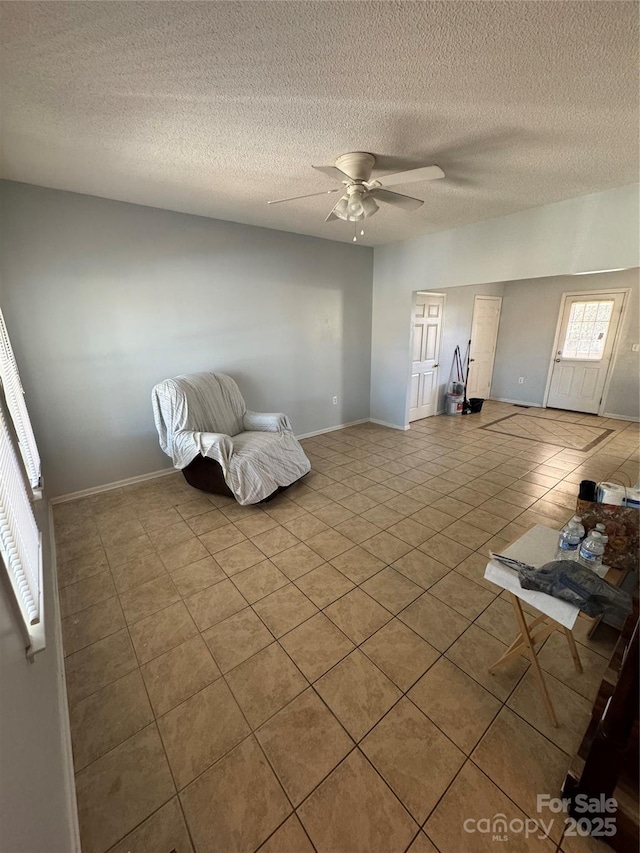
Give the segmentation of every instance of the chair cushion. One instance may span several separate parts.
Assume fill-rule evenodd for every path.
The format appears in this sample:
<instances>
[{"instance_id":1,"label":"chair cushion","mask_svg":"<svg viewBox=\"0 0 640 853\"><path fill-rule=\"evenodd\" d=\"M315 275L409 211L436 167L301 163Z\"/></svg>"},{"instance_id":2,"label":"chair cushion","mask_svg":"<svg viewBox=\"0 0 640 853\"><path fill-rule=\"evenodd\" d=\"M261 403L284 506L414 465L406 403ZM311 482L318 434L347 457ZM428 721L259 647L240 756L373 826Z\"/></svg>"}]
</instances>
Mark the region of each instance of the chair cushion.
<instances>
[{"instance_id":1,"label":"chair cushion","mask_svg":"<svg viewBox=\"0 0 640 853\"><path fill-rule=\"evenodd\" d=\"M186 422L183 427L190 430L205 432L212 432L235 436L243 430L243 417L246 407L244 400L234 380L227 375L207 372L177 376L174 381L185 397L187 408Z\"/></svg>"},{"instance_id":2,"label":"chair cushion","mask_svg":"<svg viewBox=\"0 0 640 853\"><path fill-rule=\"evenodd\" d=\"M280 487L288 486L310 471L310 464L300 444L291 433L250 432L239 433L233 439L233 450L226 479L237 499L242 505L251 504L263 499Z\"/></svg>"}]
</instances>

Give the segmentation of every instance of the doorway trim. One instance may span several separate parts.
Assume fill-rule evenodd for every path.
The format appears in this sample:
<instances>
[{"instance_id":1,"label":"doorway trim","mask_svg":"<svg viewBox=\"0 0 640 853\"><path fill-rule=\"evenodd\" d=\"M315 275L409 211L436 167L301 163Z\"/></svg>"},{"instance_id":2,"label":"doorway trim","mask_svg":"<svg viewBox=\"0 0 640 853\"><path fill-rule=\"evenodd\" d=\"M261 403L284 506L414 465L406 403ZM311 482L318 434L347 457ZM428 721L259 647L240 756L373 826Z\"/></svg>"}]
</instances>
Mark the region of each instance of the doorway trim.
<instances>
[{"instance_id":1,"label":"doorway trim","mask_svg":"<svg viewBox=\"0 0 640 853\"><path fill-rule=\"evenodd\" d=\"M429 296L443 297L443 311L441 332L439 345L438 362L442 351L442 343L446 320L446 293L441 291L432 291L419 288L411 292L411 304L409 324L409 360L407 365L406 384L405 416L404 425L404 430L409 430L411 424L410 417L412 361L410 356L413 352L414 334L414 315L415 299L418 294L423 294ZM439 408L435 414L441 414Z\"/></svg>"},{"instance_id":2,"label":"doorway trim","mask_svg":"<svg viewBox=\"0 0 640 853\"><path fill-rule=\"evenodd\" d=\"M630 288L609 288L595 289L590 290L570 291L563 292L559 308L553 345L551 353L546 385L542 404L542 408L547 408L548 397L550 393L553 369L556 354L558 349L563 317L567 300L576 296L588 296L592 294L603 294L622 295L623 302L613 343L611 358L607 370L601 399L598 409L597 416L602 416L606 408L609 389L614 368L617 360L622 329L629 300Z\"/></svg>"}]
</instances>

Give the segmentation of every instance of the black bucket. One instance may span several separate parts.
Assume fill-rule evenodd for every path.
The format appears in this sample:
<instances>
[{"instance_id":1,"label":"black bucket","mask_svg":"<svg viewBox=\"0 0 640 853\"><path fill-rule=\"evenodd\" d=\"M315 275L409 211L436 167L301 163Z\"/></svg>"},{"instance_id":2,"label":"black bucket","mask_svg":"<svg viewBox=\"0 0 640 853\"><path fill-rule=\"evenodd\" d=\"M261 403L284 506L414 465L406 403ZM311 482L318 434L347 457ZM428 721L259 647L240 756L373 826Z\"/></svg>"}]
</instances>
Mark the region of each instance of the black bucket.
<instances>
[{"instance_id":1,"label":"black bucket","mask_svg":"<svg viewBox=\"0 0 640 853\"><path fill-rule=\"evenodd\" d=\"M484 398L469 398L469 413L480 413L484 402Z\"/></svg>"}]
</instances>

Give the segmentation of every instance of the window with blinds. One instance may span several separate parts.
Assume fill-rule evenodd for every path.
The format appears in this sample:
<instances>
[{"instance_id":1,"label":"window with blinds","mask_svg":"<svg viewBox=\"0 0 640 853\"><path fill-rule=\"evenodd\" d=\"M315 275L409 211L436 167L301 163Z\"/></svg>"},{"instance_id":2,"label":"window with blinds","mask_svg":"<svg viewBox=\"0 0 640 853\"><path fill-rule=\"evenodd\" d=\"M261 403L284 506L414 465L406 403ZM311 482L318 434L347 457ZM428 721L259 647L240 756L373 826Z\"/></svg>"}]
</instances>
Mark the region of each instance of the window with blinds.
<instances>
[{"instance_id":1,"label":"window with blinds","mask_svg":"<svg viewBox=\"0 0 640 853\"><path fill-rule=\"evenodd\" d=\"M34 654L44 643L42 597L42 562L41 539L26 486L23 469L12 439L12 433L4 409L0 405L0 554L22 623L27 645Z\"/></svg>"},{"instance_id":2,"label":"window with blinds","mask_svg":"<svg viewBox=\"0 0 640 853\"><path fill-rule=\"evenodd\" d=\"M17 438L19 450L24 464L30 486L36 497L40 497L41 477L41 466L39 454L24 397L24 393L3 315L0 309L0 380L3 386L6 402L13 424Z\"/></svg>"},{"instance_id":3,"label":"window with blinds","mask_svg":"<svg viewBox=\"0 0 640 853\"><path fill-rule=\"evenodd\" d=\"M5 586L11 594L29 658L45 648L41 535L38 529L32 505L32 498L37 495L40 484L40 458L33 433L13 352L3 317L0 310L0 575L4 574Z\"/></svg>"}]
</instances>

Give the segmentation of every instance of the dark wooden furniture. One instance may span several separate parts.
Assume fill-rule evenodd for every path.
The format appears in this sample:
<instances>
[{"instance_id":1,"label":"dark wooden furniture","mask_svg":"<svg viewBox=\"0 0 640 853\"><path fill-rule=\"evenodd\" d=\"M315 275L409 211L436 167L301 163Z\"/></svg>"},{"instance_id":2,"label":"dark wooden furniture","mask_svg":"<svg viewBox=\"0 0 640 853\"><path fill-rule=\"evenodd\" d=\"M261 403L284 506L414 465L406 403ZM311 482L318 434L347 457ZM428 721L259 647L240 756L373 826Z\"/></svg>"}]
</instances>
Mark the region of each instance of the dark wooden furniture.
<instances>
[{"instance_id":1,"label":"dark wooden furniture","mask_svg":"<svg viewBox=\"0 0 640 853\"><path fill-rule=\"evenodd\" d=\"M637 580L636 576L633 596L634 610L625 623L600 687L594 706L591 720L579 749L572 762L563 787L563 795L570 798L575 805L575 796L582 793L590 798L615 797L618 807L615 814L616 832L613 836L599 838L620 853L637 853L639 846L638 795L638 777L639 755L638 750L639 638ZM592 820L598 813L580 814L572 806L571 813L575 818L586 817ZM599 816L605 818L613 816L603 811Z\"/></svg>"}]
</instances>

